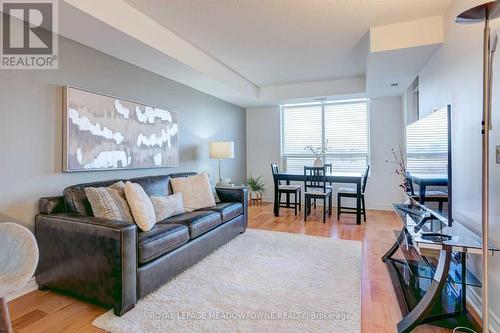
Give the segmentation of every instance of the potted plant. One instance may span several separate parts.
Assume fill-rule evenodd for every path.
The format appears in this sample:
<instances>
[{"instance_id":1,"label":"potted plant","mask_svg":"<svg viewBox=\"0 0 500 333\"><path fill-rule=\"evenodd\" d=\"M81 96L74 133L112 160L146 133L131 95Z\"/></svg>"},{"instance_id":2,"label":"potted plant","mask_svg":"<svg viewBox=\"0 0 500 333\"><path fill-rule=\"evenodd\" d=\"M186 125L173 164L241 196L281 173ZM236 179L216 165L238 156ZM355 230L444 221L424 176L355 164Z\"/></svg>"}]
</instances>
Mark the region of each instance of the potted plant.
<instances>
[{"instance_id":1,"label":"potted plant","mask_svg":"<svg viewBox=\"0 0 500 333\"><path fill-rule=\"evenodd\" d=\"M250 199L253 200L258 201L262 201L262 194L266 191L265 187L265 183L261 181L261 176L256 177L250 176L249 175L247 182L250 192Z\"/></svg>"}]
</instances>

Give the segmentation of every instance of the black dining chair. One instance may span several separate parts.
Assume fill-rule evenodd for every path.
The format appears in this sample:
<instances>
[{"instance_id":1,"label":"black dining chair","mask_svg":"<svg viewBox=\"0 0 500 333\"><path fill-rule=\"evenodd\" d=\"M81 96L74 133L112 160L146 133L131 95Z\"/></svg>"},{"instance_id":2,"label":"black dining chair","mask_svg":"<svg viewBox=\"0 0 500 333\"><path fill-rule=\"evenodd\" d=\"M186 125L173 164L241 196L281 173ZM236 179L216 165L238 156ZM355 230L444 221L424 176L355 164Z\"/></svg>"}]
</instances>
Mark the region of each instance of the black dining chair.
<instances>
[{"instance_id":1,"label":"black dining chair","mask_svg":"<svg viewBox=\"0 0 500 333\"><path fill-rule=\"evenodd\" d=\"M342 213L353 214L357 214L357 208L353 207L342 206L342 198L357 198L357 190L354 188L346 188L342 187L338 189L337 200L337 221ZM365 170L363 175L361 189L361 212L360 212L363 216L365 223L366 221L366 216L365 195L366 185L369 172L370 166L368 165Z\"/></svg>"},{"instance_id":2,"label":"black dining chair","mask_svg":"<svg viewBox=\"0 0 500 333\"><path fill-rule=\"evenodd\" d=\"M287 182L287 184L281 184L281 181L277 179L276 173L277 174L279 173L278 164L271 164L271 167L273 176L275 196L274 204L274 208L275 216L279 216L279 208L293 208L295 212L295 215L297 215L297 209L301 212L301 197L302 189L300 185L292 185ZM286 202L282 202L281 199L282 194L286 194L287 198ZM289 195L294 194L294 200L293 205L290 201Z\"/></svg>"},{"instance_id":3,"label":"black dining chair","mask_svg":"<svg viewBox=\"0 0 500 333\"><path fill-rule=\"evenodd\" d=\"M447 191L433 190L425 191L425 202L438 202L438 212L441 213L443 212L444 204L446 202L448 202L448 195ZM406 182L408 187L407 191L407 195L416 201L420 202L420 195L415 192L410 172L406 172Z\"/></svg>"},{"instance_id":4,"label":"black dining chair","mask_svg":"<svg viewBox=\"0 0 500 333\"><path fill-rule=\"evenodd\" d=\"M331 163L326 163L324 164L325 168L325 171L330 174L333 172L333 164ZM332 182L329 182L329 186L333 186Z\"/></svg>"},{"instance_id":5,"label":"black dining chair","mask_svg":"<svg viewBox=\"0 0 500 333\"><path fill-rule=\"evenodd\" d=\"M305 198L304 221L307 221L307 216L311 213L312 200L314 200L314 206L317 199L323 200L323 223L326 222L327 211L330 218L332 214L332 188L326 185L326 167L308 167L304 166L304 188ZM327 201L328 203L328 209L327 206Z\"/></svg>"},{"instance_id":6,"label":"black dining chair","mask_svg":"<svg viewBox=\"0 0 500 333\"><path fill-rule=\"evenodd\" d=\"M332 163L326 163L322 165L325 167L325 172L331 174L333 170L333 166ZM333 184L332 182L328 182L327 188L330 188L333 192ZM317 206L317 204L316 199L313 200L313 206L315 210Z\"/></svg>"}]
</instances>

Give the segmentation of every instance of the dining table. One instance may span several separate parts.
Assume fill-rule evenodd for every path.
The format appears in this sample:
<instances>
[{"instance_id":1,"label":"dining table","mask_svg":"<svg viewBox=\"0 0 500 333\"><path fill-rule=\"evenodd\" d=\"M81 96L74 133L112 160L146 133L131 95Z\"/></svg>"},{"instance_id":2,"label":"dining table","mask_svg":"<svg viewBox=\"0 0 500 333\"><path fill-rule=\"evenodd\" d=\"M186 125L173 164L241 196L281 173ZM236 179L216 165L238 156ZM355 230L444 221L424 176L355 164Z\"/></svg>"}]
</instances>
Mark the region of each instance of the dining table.
<instances>
[{"instance_id":1,"label":"dining table","mask_svg":"<svg viewBox=\"0 0 500 333\"><path fill-rule=\"evenodd\" d=\"M448 176L445 174L426 174L424 173L420 174L416 173L412 173L408 175L410 180L414 183L419 185L419 201L422 205L425 203L426 191L427 186L448 186Z\"/></svg>"},{"instance_id":2,"label":"dining table","mask_svg":"<svg viewBox=\"0 0 500 333\"><path fill-rule=\"evenodd\" d=\"M361 193L363 172L351 171L353 172L336 171L334 170L330 172L328 170L325 174L325 183L339 183L356 184L356 222L359 226L361 223L361 203L362 191ZM298 182L305 182L305 177L304 173L293 171L282 171L275 174L275 188L278 188L281 181L285 181L288 186L291 181ZM275 217L279 215L279 197L278 191L275 191L274 206L274 211ZM290 197L287 193L286 203L288 207L290 203Z\"/></svg>"}]
</instances>

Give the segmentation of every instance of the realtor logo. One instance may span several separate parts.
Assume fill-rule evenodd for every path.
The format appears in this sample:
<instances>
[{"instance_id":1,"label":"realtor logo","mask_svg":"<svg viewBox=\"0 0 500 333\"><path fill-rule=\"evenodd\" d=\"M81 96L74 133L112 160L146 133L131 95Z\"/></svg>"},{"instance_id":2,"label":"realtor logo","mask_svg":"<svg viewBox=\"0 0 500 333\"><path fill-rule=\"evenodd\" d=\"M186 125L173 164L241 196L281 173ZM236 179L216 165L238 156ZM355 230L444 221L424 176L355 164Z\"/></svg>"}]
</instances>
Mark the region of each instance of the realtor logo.
<instances>
[{"instance_id":1,"label":"realtor logo","mask_svg":"<svg viewBox=\"0 0 500 333\"><path fill-rule=\"evenodd\" d=\"M58 68L57 8L57 0L33 0L29 1L17 0L11 0L9 1L1 1L2 21L2 31L0 68L5 69L54 69Z\"/></svg>"}]
</instances>

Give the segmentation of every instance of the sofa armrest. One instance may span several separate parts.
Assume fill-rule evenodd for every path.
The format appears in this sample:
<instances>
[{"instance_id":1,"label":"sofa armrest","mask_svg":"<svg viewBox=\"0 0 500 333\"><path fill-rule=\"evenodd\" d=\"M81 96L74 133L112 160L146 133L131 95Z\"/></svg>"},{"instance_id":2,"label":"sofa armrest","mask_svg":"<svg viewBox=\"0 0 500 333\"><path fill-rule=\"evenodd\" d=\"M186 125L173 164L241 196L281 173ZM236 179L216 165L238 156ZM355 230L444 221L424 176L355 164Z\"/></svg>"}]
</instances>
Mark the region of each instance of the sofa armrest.
<instances>
[{"instance_id":1,"label":"sofa armrest","mask_svg":"<svg viewBox=\"0 0 500 333\"><path fill-rule=\"evenodd\" d=\"M65 211L65 206L64 197L62 196L53 196L51 197L44 197L39 199L39 211L41 214L45 214L64 213Z\"/></svg>"},{"instance_id":2,"label":"sofa armrest","mask_svg":"<svg viewBox=\"0 0 500 333\"><path fill-rule=\"evenodd\" d=\"M216 191L218 196L222 202L238 202L242 203L243 207L244 223L246 229L248 222L248 192L247 188L229 188L231 187L224 188L220 187L216 187Z\"/></svg>"},{"instance_id":3,"label":"sofa armrest","mask_svg":"<svg viewBox=\"0 0 500 333\"><path fill-rule=\"evenodd\" d=\"M37 281L41 288L50 288L73 295L94 303L106 306L112 306L116 314L120 315L132 308L137 300L136 280L137 276L137 228L135 224L121 221L112 221L93 217L62 213L62 214L37 215L35 221L35 235L39 246L40 258L37 270Z\"/></svg>"}]
</instances>

